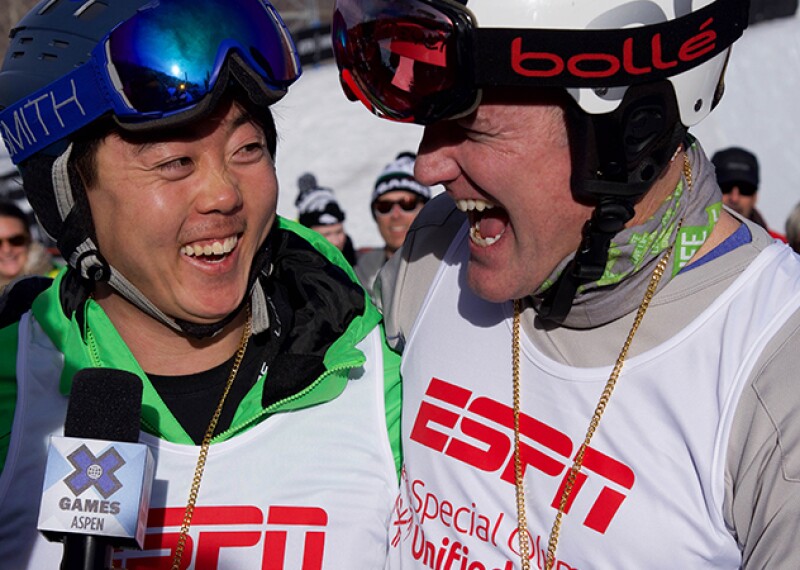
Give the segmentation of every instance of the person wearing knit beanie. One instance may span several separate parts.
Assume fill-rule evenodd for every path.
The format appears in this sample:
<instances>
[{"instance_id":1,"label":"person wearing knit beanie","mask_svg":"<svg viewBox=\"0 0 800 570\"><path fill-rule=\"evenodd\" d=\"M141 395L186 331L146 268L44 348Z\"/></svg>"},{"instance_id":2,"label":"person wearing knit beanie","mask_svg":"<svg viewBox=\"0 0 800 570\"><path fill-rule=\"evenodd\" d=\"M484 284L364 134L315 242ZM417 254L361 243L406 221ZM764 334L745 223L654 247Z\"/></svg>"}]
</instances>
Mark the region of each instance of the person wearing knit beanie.
<instances>
[{"instance_id":1,"label":"person wearing knit beanie","mask_svg":"<svg viewBox=\"0 0 800 570\"><path fill-rule=\"evenodd\" d=\"M386 165L376 180L371 199L371 204L373 208L373 215L375 217L374 204L389 192L400 190L416 195L423 204L432 198L431 188L417 181L414 176L414 166L416 158L416 153L406 151L398 154L395 159Z\"/></svg>"},{"instance_id":2,"label":"person wearing knit beanie","mask_svg":"<svg viewBox=\"0 0 800 570\"><path fill-rule=\"evenodd\" d=\"M363 250L359 251L356 273L364 286L371 292L379 270L402 244L409 228L424 204L431 198L432 193L430 188L416 180L413 173L416 156L413 152L402 152L383 168L375 183L371 199L371 211L384 242L384 247Z\"/></svg>"},{"instance_id":3,"label":"person wearing knit beanie","mask_svg":"<svg viewBox=\"0 0 800 570\"><path fill-rule=\"evenodd\" d=\"M298 222L321 234L340 250L351 265L355 265L356 261L355 249L349 236L345 233L344 222L346 217L337 200L332 189L320 186L312 173L305 173L298 178L299 193L294 203L298 210Z\"/></svg>"}]
</instances>

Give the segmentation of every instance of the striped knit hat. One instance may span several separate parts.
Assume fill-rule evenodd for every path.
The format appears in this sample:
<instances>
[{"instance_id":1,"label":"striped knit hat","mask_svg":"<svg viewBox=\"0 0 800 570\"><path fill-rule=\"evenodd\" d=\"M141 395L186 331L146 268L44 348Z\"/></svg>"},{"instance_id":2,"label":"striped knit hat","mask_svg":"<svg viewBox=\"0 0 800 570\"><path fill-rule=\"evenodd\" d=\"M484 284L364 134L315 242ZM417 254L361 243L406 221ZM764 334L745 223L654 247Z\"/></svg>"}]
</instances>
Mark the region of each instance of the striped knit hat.
<instances>
[{"instance_id":1,"label":"striped knit hat","mask_svg":"<svg viewBox=\"0 0 800 570\"><path fill-rule=\"evenodd\" d=\"M305 173L298 179L299 193L295 201L295 205L298 209L298 222L307 227L336 224L345 221L345 214L338 204L332 189L319 186L313 174Z\"/></svg>"},{"instance_id":2,"label":"striped knit hat","mask_svg":"<svg viewBox=\"0 0 800 570\"><path fill-rule=\"evenodd\" d=\"M402 190L411 192L417 195L426 203L431 197L431 191L430 187L423 185L414 178L414 166L416 154L409 152L401 152L393 161L386 165L376 181L372 195L371 204L373 204L379 197L387 192L397 190Z\"/></svg>"}]
</instances>

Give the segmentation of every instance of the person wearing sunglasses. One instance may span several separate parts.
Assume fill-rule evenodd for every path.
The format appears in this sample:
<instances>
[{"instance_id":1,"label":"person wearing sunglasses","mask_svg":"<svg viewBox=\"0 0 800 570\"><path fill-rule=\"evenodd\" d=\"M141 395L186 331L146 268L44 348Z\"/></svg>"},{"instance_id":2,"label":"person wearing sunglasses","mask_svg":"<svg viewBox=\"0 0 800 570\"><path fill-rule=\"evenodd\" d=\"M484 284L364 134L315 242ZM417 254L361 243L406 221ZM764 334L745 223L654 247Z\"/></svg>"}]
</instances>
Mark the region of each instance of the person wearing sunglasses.
<instances>
[{"instance_id":1,"label":"person wearing sunglasses","mask_svg":"<svg viewBox=\"0 0 800 570\"><path fill-rule=\"evenodd\" d=\"M402 152L384 167L377 179L371 196L371 212L384 243L384 247L359 249L358 262L355 268L361 283L374 295L374 282L382 266L402 245L409 227L423 207L431 198L431 189L414 178L413 171L416 154L411 152Z\"/></svg>"},{"instance_id":2,"label":"person wearing sunglasses","mask_svg":"<svg viewBox=\"0 0 800 570\"><path fill-rule=\"evenodd\" d=\"M42 244L34 240L31 234L28 218L22 210L12 202L0 199L0 294L13 280L26 275L45 275L52 274L55 269L52 257Z\"/></svg>"},{"instance_id":3,"label":"person wearing sunglasses","mask_svg":"<svg viewBox=\"0 0 800 570\"><path fill-rule=\"evenodd\" d=\"M13 28L11 47L0 71L0 133L22 175L25 191L45 231L55 239L68 265L52 280L22 279L7 294L33 301L0 303L0 567L20 569L58 568L64 548L36 531L40 495L59 492L61 481L43 481L49 435L63 433L73 380L85 369L111 369L137 376L143 386L139 439L153 451L156 470L142 550L115 550L113 567L238 569L249 568L383 568L388 550L388 525L398 486L399 386L397 359L384 344L379 314L340 252L320 235L277 215L276 130L271 108L300 76L298 52L278 12L265 0L116 0L109 2L43 0ZM116 499L99 482L78 496L65 489L68 520L109 529ZM103 478L95 466L78 463L77 478Z\"/></svg>"},{"instance_id":4,"label":"person wearing sunglasses","mask_svg":"<svg viewBox=\"0 0 800 570\"><path fill-rule=\"evenodd\" d=\"M378 282L388 338L402 355L404 465L390 568L649 568L800 568L800 397L796 372L800 364L800 259L784 244L776 243L763 228L724 210L712 163L689 131L719 103L731 46L748 24L748 2L729 0L694 2L619 0L335 0L332 39L343 91L383 118L425 125L414 170L420 183L445 187L416 218L400 251L383 267Z\"/></svg>"},{"instance_id":5,"label":"person wearing sunglasses","mask_svg":"<svg viewBox=\"0 0 800 570\"><path fill-rule=\"evenodd\" d=\"M716 178L722 192L722 199L725 206L747 219L765 228L775 238L785 242L786 237L769 229L764 218L755 207L759 188L759 166L757 158L752 152L740 147L730 147L715 152L711 159L715 169Z\"/></svg>"}]
</instances>

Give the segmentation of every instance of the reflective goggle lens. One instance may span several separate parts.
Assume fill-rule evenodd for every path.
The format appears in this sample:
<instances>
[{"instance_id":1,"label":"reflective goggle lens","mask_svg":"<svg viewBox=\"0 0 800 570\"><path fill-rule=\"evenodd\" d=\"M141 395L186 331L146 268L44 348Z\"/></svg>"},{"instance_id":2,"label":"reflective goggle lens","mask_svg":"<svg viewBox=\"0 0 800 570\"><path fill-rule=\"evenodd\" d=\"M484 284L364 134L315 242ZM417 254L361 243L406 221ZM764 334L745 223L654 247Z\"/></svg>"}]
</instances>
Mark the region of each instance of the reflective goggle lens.
<instances>
[{"instance_id":1,"label":"reflective goggle lens","mask_svg":"<svg viewBox=\"0 0 800 570\"><path fill-rule=\"evenodd\" d=\"M160 112L167 113L191 106L212 90L225 57L230 49L235 49L269 84L279 88L287 85L299 76L299 65L293 44L274 9L260 0L238 0L235 4L225 0L162 0L123 23L109 34L107 55L119 82L118 88L129 106L138 113Z\"/></svg>"},{"instance_id":2,"label":"reflective goggle lens","mask_svg":"<svg viewBox=\"0 0 800 570\"><path fill-rule=\"evenodd\" d=\"M459 78L459 63L458 28L454 17L419 0L379 1L337 0L334 15L332 31L335 57L342 72L342 81L348 89L375 113L396 120L426 124L470 107L476 97L476 92L465 78Z\"/></svg>"}]
</instances>

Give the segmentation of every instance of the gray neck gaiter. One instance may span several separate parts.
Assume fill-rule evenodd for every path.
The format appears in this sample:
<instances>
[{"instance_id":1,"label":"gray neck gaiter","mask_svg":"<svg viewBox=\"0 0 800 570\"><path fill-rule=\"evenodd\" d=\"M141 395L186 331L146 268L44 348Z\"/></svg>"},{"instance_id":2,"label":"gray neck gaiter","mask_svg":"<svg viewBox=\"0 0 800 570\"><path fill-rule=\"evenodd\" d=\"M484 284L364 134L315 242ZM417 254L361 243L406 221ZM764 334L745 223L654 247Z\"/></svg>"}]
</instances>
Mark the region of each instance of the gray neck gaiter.
<instances>
[{"instance_id":1,"label":"gray neck gaiter","mask_svg":"<svg viewBox=\"0 0 800 570\"><path fill-rule=\"evenodd\" d=\"M658 289L663 288L688 262L710 235L721 213L721 194L716 183L714 169L696 141L686 152L691 169L692 185L690 190L684 175L675 189L665 200L654 215L643 224L625 229L614 237L609 248L609 256L603 276L598 280L580 286L571 310L561 326L580 329L596 327L617 319L635 310L641 302L653 270L664 252L675 242L670 268L661 279ZM561 262L533 296L534 307L539 309L545 294L575 255L571 254Z\"/></svg>"}]
</instances>

